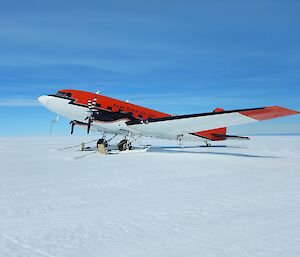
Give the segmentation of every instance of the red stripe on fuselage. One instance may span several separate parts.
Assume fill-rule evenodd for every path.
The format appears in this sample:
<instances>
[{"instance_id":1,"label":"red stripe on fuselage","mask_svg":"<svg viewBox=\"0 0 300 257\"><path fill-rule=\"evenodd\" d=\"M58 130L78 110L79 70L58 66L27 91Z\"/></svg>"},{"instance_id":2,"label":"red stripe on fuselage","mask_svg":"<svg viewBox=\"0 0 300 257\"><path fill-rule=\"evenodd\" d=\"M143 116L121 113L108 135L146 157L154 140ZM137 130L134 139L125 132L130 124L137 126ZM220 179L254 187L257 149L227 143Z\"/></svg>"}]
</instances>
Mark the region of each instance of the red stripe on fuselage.
<instances>
[{"instance_id":1,"label":"red stripe on fuselage","mask_svg":"<svg viewBox=\"0 0 300 257\"><path fill-rule=\"evenodd\" d=\"M102 105L99 108L114 112L121 111L127 113L131 112L134 117L138 119L142 119L145 120L151 118L159 118L166 117L171 115L161 112L160 112L147 108L116 99L88 92L77 90L72 90L64 89L59 92L72 93L72 98L76 99L75 103L84 105L88 105L88 100L93 100L96 96L97 100L96 103ZM111 110L109 109L111 106ZM138 116L141 115L141 117Z\"/></svg>"}]
</instances>

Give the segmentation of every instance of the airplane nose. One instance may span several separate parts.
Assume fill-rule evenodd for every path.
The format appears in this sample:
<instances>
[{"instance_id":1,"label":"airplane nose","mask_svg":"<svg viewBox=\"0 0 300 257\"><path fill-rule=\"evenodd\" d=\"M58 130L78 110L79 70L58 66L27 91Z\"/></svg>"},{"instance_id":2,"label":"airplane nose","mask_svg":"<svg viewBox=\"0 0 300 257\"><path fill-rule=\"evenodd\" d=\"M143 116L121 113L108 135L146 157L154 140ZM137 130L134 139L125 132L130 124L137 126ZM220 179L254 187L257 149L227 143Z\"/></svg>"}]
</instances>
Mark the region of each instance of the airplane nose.
<instances>
[{"instance_id":1,"label":"airplane nose","mask_svg":"<svg viewBox=\"0 0 300 257\"><path fill-rule=\"evenodd\" d=\"M49 98L47 95L43 95L38 98L38 99L41 104L45 106L47 106Z\"/></svg>"}]
</instances>

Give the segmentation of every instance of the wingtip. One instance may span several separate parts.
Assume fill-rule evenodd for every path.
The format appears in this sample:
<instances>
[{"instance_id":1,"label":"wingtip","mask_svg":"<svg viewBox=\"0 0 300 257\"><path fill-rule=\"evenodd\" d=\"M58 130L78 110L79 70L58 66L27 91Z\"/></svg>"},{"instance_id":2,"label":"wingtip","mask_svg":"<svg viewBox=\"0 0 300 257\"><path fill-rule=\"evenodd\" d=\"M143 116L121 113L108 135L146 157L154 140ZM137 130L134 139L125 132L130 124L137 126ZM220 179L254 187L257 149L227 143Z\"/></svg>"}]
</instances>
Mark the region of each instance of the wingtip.
<instances>
[{"instance_id":1,"label":"wingtip","mask_svg":"<svg viewBox=\"0 0 300 257\"><path fill-rule=\"evenodd\" d=\"M278 110L284 114L289 115L300 114L300 113L299 111L286 108L279 106L273 106L269 107L272 108L272 107L277 110Z\"/></svg>"}]
</instances>

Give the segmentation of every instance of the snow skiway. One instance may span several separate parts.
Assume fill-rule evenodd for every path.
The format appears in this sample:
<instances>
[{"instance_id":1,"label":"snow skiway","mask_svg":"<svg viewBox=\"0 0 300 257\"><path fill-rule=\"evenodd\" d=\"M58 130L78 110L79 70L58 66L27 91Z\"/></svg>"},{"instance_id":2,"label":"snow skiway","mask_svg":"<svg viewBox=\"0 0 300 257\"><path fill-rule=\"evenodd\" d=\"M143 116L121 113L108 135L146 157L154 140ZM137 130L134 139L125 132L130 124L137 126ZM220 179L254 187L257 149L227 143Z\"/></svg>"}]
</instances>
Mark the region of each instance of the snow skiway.
<instances>
[{"instance_id":1,"label":"snow skiway","mask_svg":"<svg viewBox=\"0 0 300 257\"><path fill-rule=\"evenodd\" d=\"M252 141L230 141L225 148L224 142L217 143L212 147L200 147L180 149L176 141L142 138L141 144L151 143L151 148L144 154L116 154L102 156L96 151L81 152L80 143L93 140L90 136L80 137L58 137L52 136L44 138L30 137L22 138L0 138L0 160L1 164L0 181L0 257L41 257L45 256L58 257L134 257L157 257L167 256L178 257L203 256L218 257L222 256L239 257L298 257L300 250L300 209L299 188L300 170L299 162L300 152L300 136L254 136ZM57 151L59 149L77 144L78 147ZM85 158L78 156L88 154ZM91 146L96 147L94 142Z\"/></svg>"},{"instance_id":2,"label":"snow skiway","mask_svg":"<svg viewBox=\"0 0 300 257\"><path fill-rule=\"evenodd\" d=\"M184 115L172 115L133 104L129 102L111 98L103 95L77 90L59 90L56 94L44 95L39 97L40 103L48 109L53 112L69 119L71 127L71 134L74 133L75 126L84 127L87 131L87 135L92 130L102 133L102 144L107 148L108 142L105 136L108 133L118 135L123 137L118 144L118 151L124 151L131 150L133 138L138 137L146 137L173 140L177 140L180 144L183 142L204 142L208 147L211 146L211 142L215 142L227 140L245 140L250 139L247 137L227 134L227 127L245 124L291 115L300 114L297 111L278 106L271 106L254 108L230 110L225 110L221 108L215 108L212 112L188 114ZM57 119L52 122L51 126L59 120Z\"/></svg>"}]
</instances>

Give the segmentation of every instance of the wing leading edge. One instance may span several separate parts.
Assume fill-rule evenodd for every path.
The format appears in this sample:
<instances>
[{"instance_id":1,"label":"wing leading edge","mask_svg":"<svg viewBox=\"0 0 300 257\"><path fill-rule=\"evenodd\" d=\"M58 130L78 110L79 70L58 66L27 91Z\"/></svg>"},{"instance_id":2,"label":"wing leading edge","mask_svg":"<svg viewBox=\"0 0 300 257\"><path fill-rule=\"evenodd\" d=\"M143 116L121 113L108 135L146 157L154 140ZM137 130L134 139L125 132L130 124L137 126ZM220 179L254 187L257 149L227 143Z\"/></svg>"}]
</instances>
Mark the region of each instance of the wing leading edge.
<instances>
[{"instance_id":1,"label":"wing leading edge","mask_svg":"<svg viewBox=\"0 0 300 257\"><path fill-rule=\"evenodd\" d=\"M295 114L299 114L300 112L277 106L269 106L271 107L266 107L247 109L232 110L228 111L216 112L202 113L187 115L170 116L161 118L150 119L143 123L131 122L126 122L129 127L130 125L130 129L143 134L167 136L173 136L200 131L245 124L264 120L282 117Z\"/></svg>"}]
</instances>

